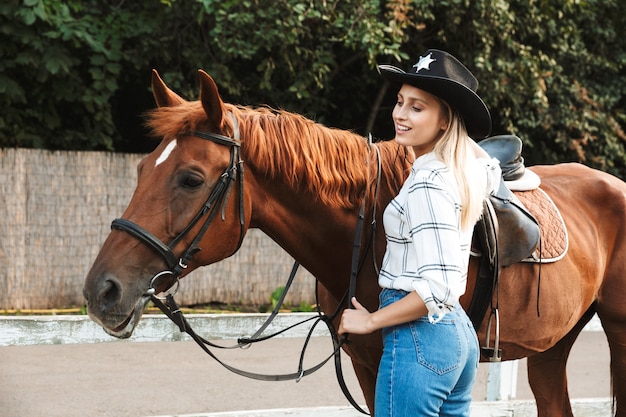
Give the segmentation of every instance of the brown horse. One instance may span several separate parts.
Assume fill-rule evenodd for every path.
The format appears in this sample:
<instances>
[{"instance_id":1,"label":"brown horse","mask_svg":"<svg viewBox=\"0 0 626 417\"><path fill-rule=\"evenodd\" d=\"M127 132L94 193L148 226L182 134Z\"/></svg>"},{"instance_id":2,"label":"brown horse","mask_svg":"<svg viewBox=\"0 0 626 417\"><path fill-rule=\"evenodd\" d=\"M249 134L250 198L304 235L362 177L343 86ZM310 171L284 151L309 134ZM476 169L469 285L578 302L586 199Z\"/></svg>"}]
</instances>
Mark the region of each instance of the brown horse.
<instances>
[{"instance_id":1,"label":"brown horse","mask_svg":"<svg viewBox=\"0 0 626 417\"><path fill-rule=\"evenodd\" d=\"M247 228L259 228L271 237L318 279L322 292L320 303L325 311L334 311L347 291L351 270L351 254L360 204L366 198L364 242L373 234L370 225L372 214L380 225L382 212L402 184L412 163L412 155L392 141L370 145L361 137L350 132L328 128L292 113L242 107L222 102L212 77L200 70L200 101L187 102L170 90L154 71L152 87L158 107L149 116L149 125L162 143L138 165L138 186L125 213L115 223L87 277L84 288L90 316L114 336L129 337L152 293L173 284L168 278L174 270L182 276L192 269L222 260L237 251ZM626 211L626 185L614 177L578 164L532 167L541 178L543 189L561 209L570 237L569 250L562 260L548 264L519 263L502 269L499 286L500 340L504 361L528 357L529 380L537 402L539 416L572 416L566 380L566 360L576 337L595 312L599 315L610 344L612 385L616 403L615 414L626 417L626 232L623 219ZM381 337L378 333L366 336L351 336L352 342L347 348L369 408L373 410L374 386L381 349ZM372 245L363 245L363 266L358 275L356 295L370 310L377 309L379 289L373 260L381 261L385 247L385 234L379 229ZM468 290L461 303L467 308L475 283L476 262L471 262ZM482 343L485 338L487 317L478 332ZM379 163L381 175L377 186Z\"/></svg>"}]
</instances>

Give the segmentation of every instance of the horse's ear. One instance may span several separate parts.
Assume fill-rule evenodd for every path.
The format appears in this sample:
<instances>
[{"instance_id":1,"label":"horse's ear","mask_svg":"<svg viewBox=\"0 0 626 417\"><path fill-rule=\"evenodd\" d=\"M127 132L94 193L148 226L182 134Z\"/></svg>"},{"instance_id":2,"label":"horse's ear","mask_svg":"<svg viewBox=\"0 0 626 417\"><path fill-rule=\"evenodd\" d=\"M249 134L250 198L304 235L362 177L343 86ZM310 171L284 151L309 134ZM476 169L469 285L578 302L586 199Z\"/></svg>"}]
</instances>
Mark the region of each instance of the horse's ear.
<instances>
[{"instance_id":1,"label":"horse's ear","mask_svg":"<svg viewBox=\"0 0 626 417\"><path fill-rule=\"evenodd\" d=\"M200 86L200 100L211 125L214 127L221 127L222 122L224 107L216 85L212 77L202 70L199 70Z\"/></svg>"},{"instance_id":2,"label":"horse's ear","mask_svg":"<svg viewBox=\"0 0 626 417\"><path fill-rule=\"evenodd\" d=\"M168 88L155 69L152 69L152 79L151 84L154 98L158 107L169 107L178 105L183 103L185 100Z\"/></svg>"}]
</instances>

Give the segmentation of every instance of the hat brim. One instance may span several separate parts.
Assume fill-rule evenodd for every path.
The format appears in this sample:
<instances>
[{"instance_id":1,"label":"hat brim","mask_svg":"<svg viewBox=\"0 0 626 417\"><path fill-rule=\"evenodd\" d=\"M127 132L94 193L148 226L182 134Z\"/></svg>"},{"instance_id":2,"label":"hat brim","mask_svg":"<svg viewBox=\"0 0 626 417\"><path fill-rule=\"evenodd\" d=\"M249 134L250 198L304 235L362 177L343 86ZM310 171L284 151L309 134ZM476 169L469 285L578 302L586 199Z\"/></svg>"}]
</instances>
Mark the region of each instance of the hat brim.
<instances>
[{"instance_id":1,"label":"hat brim","mask_svg":"<svg viewBox=\"0 0 626 417\"><path fill-rule=\"evenodd\" d=\"M460 114L464 120L467 132L470 137L478 139L486 137L491 133L491 117L488 108L481 98L473 91L462 84L448 78L417 74L408 73L396 67L389 65L380 65L379 70L382 76L392 82L398 85L407 84L428 92L442 99L455 108Z\"/></svg>"}]
</instances>

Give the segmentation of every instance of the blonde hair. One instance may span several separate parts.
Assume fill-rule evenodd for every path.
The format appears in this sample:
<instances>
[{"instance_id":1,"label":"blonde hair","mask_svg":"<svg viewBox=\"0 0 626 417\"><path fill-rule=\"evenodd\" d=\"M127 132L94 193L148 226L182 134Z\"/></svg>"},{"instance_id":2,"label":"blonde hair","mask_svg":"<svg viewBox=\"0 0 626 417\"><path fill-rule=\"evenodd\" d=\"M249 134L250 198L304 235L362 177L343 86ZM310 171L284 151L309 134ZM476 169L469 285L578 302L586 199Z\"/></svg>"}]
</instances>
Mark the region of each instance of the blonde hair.
<instances>
[{"instance_id":1,"label":"blonde hair","mask_svg":"<svg viewBox=\"0 0 626 417\"><path fill-rule=\"evenodd\" d=\"M485 197L485 192L480 181L471 181L471 177L474 172L470 168L474 166L475 156L469 145L470 138L467 133L463 119L458 112L450 107L445 101L438 99L442 105L442 110L447 117L448 125L442 136L435 145L433 151L448 168L452 173L456 181L460 195L461 203L461 229L465 230L473 226L481 217L483 210L483 201Z\"/></svg>"}]
</instances>

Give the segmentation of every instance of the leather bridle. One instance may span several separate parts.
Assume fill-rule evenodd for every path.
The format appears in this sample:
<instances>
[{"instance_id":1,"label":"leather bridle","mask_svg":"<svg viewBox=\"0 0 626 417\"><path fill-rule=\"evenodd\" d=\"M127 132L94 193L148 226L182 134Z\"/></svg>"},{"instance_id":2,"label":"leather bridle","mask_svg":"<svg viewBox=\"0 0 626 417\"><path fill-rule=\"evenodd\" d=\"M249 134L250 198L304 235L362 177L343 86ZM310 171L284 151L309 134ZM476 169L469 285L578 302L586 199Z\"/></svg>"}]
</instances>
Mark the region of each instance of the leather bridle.
<instances>
[{"instance_id":1,"label":"leather bridle","mask_svg":"<svg viewBox=\"0 0 626 417\"><path fill-rule=\"evenodd\" d=\"M169 286L178 285L178 280L192 258L200 249L199 245L201 241L218 212L218 206L221 206L221 218L225 220L225 210L232 187L237 178L239 178L239 209L240 231L239 242L233 253L237 251L241 245L245 234L244 191L244 173L243 162L240 157L240 150L241 144L238 124L233 114L229 113L233 122L234 128L233 138L219 134L199 131L190 131L185 134L230 147L230 160L229 164L222 174L200 210L190 222L170 243L166 244L148 231L130 220L119 218L112 221L111 228L126 232L152 248L165 260L168 269L160 272L152 277L146 295L153 296L156 292L156 287L162 282L157 282L160 278L169 276ZM204 217L206 217L202 226L190 244L180 257L174 253L174 249Z\"/></svg>"},{"instance_id":2,"label":"leather bridle","mask_svg":"<svg viewBox=\"0 0 626 417\"><path fill-rule=\"evenodd\" d=\"M353 250L352 267L349 287L335 312L331 315L323 314L319 308L320 303L317 299L318 315L306 319L272 335L260 336L277 314L299 267L299 263L295 261L291 274L278 304L265 322L252 337L238 339L237 345L228 347L218 345L206 340L194 332L177 305L173 297L178 288L180 276L192 258L200 249L199 244L217 213L221 204L222 221L225 217L225 208L234 182L239 178L239 203L240 231L239 242L233 253L240 249L245 233L244 196L244 171L240 153L241 144L238 124L234 116L230 113L234 128L233 138L214 133L191 131L185 134L230 147L230 162L200 210L187 226L167 245L154 235L130 220L118 218L112 222L111 228L126 232L152 248L165 260L168 269L157 273L152 277L145 295L151 297L152 302L178 326L181 332L185 332L208 354L220 364L232 372L253 379L268 381L300 380L304 376L315 372L331 359L334 359L337 379L344 394L353 407L363 414L369 414L359 406L350 393L343 376L340 354L341 347L347 340L347 334L339 336L332 322L341 311L341 305L347 301L350 308L352 308L351 300L356 288L356 281L365 258L364 254L369 250L374 238L376 226L376 207L381 177L381 160L378 148L374 146L377 154L377 179L375 184L373 221L367 247L362 252L361 245L366 198L364 198L359 212ZM210 351L209 346L222 349L246 347L253 343L268 339L311 320L315 320L307 336L303 347L297 372L285 374L271 375L253 373L236 368L222 361ZM320 322L324 323L330 332L333 343L333 352L325 359L313 367L305 369L303 363L305 352L314 330ZM176 256L174 249L201 219L206 216L204 223L190 244L180 257ZM165 276L170 276L169 288L175 284L177 286L164 297L158 297L156 287L162 283L156 281ZM378 270L374 251L374 268ZM372 147L371 134L367 144ZM316 299L318 293L316 284Z\"/></svg>"}]
</instances>

